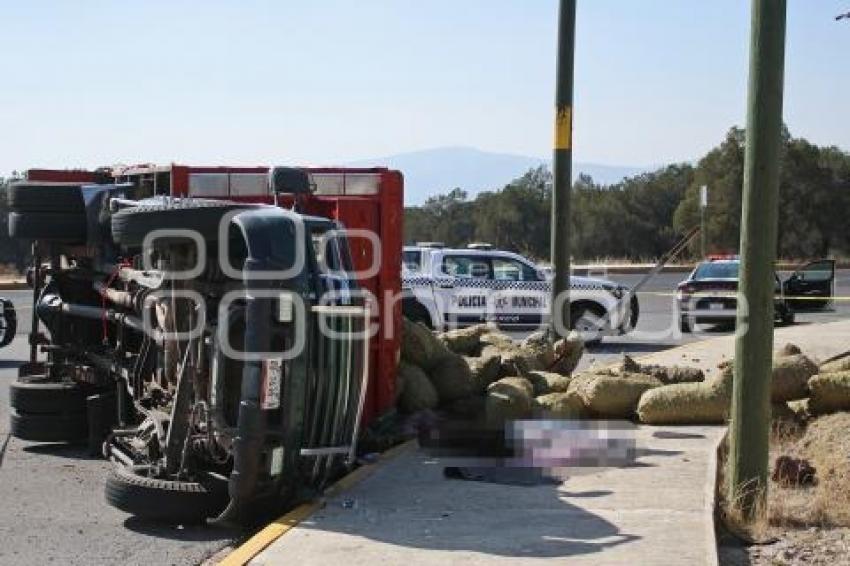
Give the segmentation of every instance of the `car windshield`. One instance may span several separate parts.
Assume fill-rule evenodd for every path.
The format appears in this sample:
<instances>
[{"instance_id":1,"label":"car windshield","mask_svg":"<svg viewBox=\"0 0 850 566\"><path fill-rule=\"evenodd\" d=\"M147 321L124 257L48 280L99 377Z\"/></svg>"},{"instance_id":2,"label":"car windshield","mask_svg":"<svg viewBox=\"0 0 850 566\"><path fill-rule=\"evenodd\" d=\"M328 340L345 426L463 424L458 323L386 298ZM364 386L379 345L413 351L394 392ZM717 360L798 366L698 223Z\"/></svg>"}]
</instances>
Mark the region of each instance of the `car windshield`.
<instances>
[{"instance_id":1,"label":"car windshield","mask_svg":"<svg viewBox=\"0 0 850 566\"><path fill-rule=\"evenodd\" d=\"M702 279L738 279L739 275L739 261L730 262L709 262L701 264L694 273L693 279L697 280Z\"/></svg>"},{"instance_id":2,"label":"car windshield","mask_svg":"<svg viewBox=\"0 0 850 566\"><path fill-rule=\"evenodd\" d=\"M403 265L408 271L415 272L419 272L421 269L421 252L412 250L405 250L403 253Z\"/></svg>"}]
</instances>

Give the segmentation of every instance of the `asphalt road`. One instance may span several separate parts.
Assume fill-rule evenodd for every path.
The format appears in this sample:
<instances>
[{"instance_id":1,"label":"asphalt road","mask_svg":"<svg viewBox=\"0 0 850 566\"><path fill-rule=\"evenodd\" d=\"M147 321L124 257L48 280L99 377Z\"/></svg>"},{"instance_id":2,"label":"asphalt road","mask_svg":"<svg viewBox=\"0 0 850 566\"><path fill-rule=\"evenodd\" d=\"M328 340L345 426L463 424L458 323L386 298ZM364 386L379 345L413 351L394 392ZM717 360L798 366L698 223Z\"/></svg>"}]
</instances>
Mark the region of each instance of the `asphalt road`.
<instances>
[{"instance_id":1,"label":"asphalt road","mask_svg":"<svg viewBox=\"0 0 850 566\"><path fill-rule=\"evenodd\" d=\"M103 494L104 481L111 464L103 459L89 457L85 448L25 442L9 436L9 384L17 377L17 366L28 357L27 333L31 314L29 293L24 291L7 291L0 294L14 301L19 313L19 333L13 343L0 351L0 565L102 565L121 564L146 566L164 564L186 565L199 563L237 538L239 533L218 528L156 524L136 519L107 505Z\"/></svg>"},{"instance_id":2,"label":"asphalt road","mask_svg":"<svg viewBox=\"0 0 850 566\"><path fill-rule=\"evenodd\" d=\"M580 368L586 367L591 364L613 362L624 353L635 355L655 352L683 344L731 333L730 329L699 325L692 334L684 334L680 333L675 304L674 290L677 284L686 278L685 274L677 273L663 273L658 275L648 283L638 295L640 306L640 316L636 330L626 336L605 338L602 344L589 351L582 361ZM808 324L833 321L850 317L850 270L840 270L836 273L834 309L808 313L796 313L796 324ZM640 275L622 275L612 274L608 279L633 287L640 279ZM779 273L780 278L784 279L789 273Z\"/></svg>"},{"instance_id":3,"label":"asphalt road","mask_svg":"<svg viewBox=\"0 0 850 566\"><path fill-rule=\"evenodd\" d=\"M0 294L12 300L18 309L20 333L11 345L0 351L0 509L0 565L59 564L88 565L111 564L196 564L237 539L241 533L206 527L163 526L135 519L107 505L103 495L103 482L111 464L103 460L88 457L83 448L28 443L9 437L8 384L15 379L17 367L28 355L26 338L31 318L30 294L26 291L7 291ZM680 334L674 312L672 291L683 276L679 274L661 274L639 294L641 316L635 333L622 337L608 338L584 357L581 366L614 361L624 353L639 355L718 335L724 332L710 329L684 336ZM798 315L798 325L829 321L850 316L850 300L837 300L835 311ZM839 272L836 287L837 297L850 297L850 270ZM640 277L613 274L610 278L628 285L634 285Z\"/></svg>"}]
</instances>

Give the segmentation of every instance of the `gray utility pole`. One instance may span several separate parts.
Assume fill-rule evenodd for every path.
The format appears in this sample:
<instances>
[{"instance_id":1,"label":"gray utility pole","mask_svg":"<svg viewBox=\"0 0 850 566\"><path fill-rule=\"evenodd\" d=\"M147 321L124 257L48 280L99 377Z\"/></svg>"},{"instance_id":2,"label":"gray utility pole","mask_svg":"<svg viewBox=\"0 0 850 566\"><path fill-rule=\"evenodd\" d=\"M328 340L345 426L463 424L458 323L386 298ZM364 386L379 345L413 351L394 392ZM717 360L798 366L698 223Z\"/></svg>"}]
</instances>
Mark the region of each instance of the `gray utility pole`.
<instances>
[{"instance_id":1,"label":"gray utility pole","mask_svg":"<svg viewBox=\"0 0 850 566\"><path fill-rule=\"evenodd\" d=\"M557 55L555 132L553 164L554 181L551 223L551 257L554 274L552 285L550 339L566 336L570 327L569 304L568 296L570 285L570 197L572 178L572 134L574 61L576 0L560 0Z\"/></svg>"},{"instance_id":2,"label":"gray utility pole","mask_svg":"<svg viewBox=\"0 0 850 566\"><path fill-rule=\"evenodd\" d=\"M764 502L768 483L768 452L774 316L774 268L777 240L779 177L783 100L786 21L786 0L753 0L748 102L740 251L741 267L737 315L738 333L735 346L734 379L730 433L729 476L729 500L739 505L746 519L751 520Z\"/></svg>"}]
</instances>

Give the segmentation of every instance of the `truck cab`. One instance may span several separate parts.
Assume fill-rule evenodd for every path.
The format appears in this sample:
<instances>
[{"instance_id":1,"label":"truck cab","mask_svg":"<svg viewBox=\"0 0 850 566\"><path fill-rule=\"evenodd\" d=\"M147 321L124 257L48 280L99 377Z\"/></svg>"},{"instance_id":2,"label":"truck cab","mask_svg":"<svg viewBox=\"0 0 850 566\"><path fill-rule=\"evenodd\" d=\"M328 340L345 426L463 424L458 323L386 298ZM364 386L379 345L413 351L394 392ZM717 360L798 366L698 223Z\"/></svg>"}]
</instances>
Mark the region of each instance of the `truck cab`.
<instances>
[{"instance_id":1,"label":"truck cab","mask_svg":"<svg viewBox=\"0 0 850 566\"><path fill-rule=\"evenodd\" d=\"M11 237L34 241L33 275L34 317L31 358L11 387L12 435L28 441L84 443L116 464L106 480L105 497L111 505L140 517L178 522L246 520L316 493L355 462L359 429L392 395L396 367L384 364L383 347L394 344L371 331L381 323L395 324L392 307L376 312L362 293L364 285L380 285L401 272L396 262L385 272L358 277L367 252L352 243L352 231L342 217L359 226L379 219L366 212L387 212L360 176L357 197L325 193L321 199L315 195L316 181L308 170L270 169L260 195L236 199L181 196L174 176L155 170L153 192L124 173L115 183L24 181L10 186ZM376 189L386 169L366 174ZM170 195L158 190L168 180ZM400 185L389 190L400 199ZM395 363L397 350L387 356Z\"/></svg>"}]
</instances>

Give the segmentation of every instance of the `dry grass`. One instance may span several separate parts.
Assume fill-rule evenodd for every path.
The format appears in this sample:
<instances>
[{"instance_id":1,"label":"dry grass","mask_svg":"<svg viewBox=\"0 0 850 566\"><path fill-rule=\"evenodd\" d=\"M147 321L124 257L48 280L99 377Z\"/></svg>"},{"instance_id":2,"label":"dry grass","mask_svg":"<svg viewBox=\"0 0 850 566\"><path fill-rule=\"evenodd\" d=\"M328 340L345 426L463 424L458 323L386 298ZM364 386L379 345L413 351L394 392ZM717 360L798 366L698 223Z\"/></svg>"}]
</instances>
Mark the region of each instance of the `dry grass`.
<instances>
[{"instance_id":1,"label":"dry grass","mask_svg":"<svg viewBox=\"0 0 850 566\"><path fill-rule=\"evenodd\" d=\"M816 484L809 487L783 487L771 481L768 490L766 508L757 509L754 521L745 521L736 502L728 502L725 496L728 492L725 474L725 455L721 455L723 463L720 467L719 485L721 486L719 496L722 518L726 528L741 539L752 541L766 540L779 531L791 529L850 527L850 413L838 413L814 419L805 427L789 420L775 421L771 435L770 461L771 467L778 456L785 455L809 460L816 469Z\"/></svg>"},{"instance_id":2,"label":"dry grass","mask_svg":"<svg viewBox=\"0 0 850 566\"><path fill-rule=\"evenodd\" d=\"M801 435L788 437L772 447L771 457L785 454L809 460L816 469L817 484L808 488L785 488L773 485L770 491L768 508L771 525L793 527L850 527L850 413L836 413L813 420Z\"/></svg>"}]
</instances>

